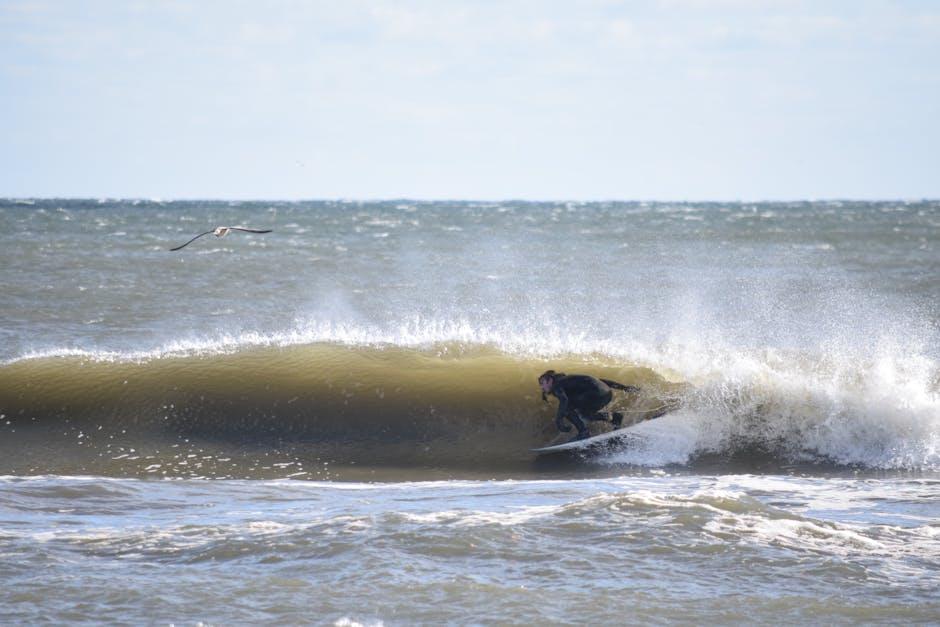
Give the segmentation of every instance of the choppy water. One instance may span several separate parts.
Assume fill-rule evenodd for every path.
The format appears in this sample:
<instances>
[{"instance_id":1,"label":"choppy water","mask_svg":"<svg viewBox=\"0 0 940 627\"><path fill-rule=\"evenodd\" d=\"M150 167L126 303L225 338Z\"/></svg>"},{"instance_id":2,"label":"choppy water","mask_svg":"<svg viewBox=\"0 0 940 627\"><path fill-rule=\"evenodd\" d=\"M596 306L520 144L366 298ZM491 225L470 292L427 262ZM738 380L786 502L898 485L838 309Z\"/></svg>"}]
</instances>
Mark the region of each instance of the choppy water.
<instances>
[{"instance_id":1,"label":"choppy water","mask_svg":"<svg viewBox=\"0 0 940 627\"><path fill-rule=\"evenodd\" d=\"M932 503L940 496L940 481L917 479L887 481L756 476L675 476L661 474L586 480L366 484L281 481L170 482L84 478L4 478L2 485L4 589L3 613L8 621L244 622L248 621L397 623L690 622L936 622L940 606L936 591L940 536Z\"/></svg>"},{"instance_id":2,"label":"choppy water","mask_svg":"<svg viewBox=\"0 0 940 627\"><path fill-rule=\"evenodd\" d=\"M940 568L940 202L700 204L596 203L272 203L10 200L0 202L0 501L0 621L433 623L630 622L939 622ZM527 450L553 438L552 405L542 403L534 378L546 368L596 374L643 388L614 402L634 421L670 406L671 414L636 426L642 440L585 458L535 459ZM176 254L167 250L220 223L272 228L273 234L202 238Z\"/></svg>"}]
</instances>

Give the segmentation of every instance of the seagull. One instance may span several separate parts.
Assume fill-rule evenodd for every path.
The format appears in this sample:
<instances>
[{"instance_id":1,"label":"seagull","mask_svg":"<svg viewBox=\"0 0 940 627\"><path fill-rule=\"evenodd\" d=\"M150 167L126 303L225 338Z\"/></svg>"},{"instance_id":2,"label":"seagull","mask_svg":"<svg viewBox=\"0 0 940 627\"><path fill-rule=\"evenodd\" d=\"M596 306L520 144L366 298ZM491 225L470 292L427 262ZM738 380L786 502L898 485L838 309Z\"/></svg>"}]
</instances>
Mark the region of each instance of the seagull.
<instances>
[{"instance_id":1,"label":"seagull","mask_svg":"<svg viewBox=\"0 0 940 627\"><path fill-rule=\"evenodd\" d=\"M177 247L169 249L172 251L176 251L185 247L197 239L206 235L212 234L220 238L225 236L230 232L234 230L252 233L269 233L273 230L265 230L236 226L229 227L221 226L212 230L204 232L194 237L185 243Z\"/></svg>"}]
</instances>

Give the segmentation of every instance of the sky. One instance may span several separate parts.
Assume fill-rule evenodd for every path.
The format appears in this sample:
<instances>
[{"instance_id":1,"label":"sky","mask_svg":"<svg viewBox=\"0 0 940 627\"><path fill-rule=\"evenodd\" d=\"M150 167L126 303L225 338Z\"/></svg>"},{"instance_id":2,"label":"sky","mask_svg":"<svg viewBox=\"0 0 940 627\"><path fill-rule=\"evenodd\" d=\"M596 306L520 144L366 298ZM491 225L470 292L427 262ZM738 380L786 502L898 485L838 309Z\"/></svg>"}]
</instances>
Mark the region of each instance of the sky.
<instances>
[{"instance_id":1,"label":"sky","mask_svg":"<svg viewBox=\"0 0 940 627\"><path fill-rule=\"evenodd\" d=\"M0 196L255 199L705 200L912 199L940 197L940 1L683 0L479 1L99 0L0 0Z\"/></svg>"}]
</instances>

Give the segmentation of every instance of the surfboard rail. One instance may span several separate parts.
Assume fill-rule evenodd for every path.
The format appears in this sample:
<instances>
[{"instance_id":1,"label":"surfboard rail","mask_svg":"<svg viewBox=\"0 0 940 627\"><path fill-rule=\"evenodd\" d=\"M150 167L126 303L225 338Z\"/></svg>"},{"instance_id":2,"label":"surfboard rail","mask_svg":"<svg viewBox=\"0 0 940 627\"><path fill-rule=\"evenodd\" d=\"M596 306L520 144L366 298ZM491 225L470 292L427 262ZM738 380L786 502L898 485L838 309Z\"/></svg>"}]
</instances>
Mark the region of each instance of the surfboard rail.
<instances>
[{"instance_id":1,"label":"surfboard rail","mask_svg":"<svg viewBox=\"0 0 940 627\"><path fill-rule=\"evenodd\" d=\"M633 426L614 430L579 440L574 440L554 445L530 449L530 451L539 455L556 453L581 451L599 447L606 447L615 446L630 440L639 439L643 437L632 429Z\"/></svg>"}]
</instances>

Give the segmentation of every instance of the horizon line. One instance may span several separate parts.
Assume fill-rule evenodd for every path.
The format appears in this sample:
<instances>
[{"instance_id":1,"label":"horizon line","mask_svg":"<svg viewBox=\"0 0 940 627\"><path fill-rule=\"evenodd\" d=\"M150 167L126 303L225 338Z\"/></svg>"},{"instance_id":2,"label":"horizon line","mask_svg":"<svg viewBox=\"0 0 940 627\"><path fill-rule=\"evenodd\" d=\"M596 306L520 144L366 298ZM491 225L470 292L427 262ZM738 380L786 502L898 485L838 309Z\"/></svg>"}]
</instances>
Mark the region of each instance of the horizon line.
<instances>
[{"instance_id":1,"label":"horizon line","mask_svg":"<svg viewBox=\"0 0 940 627\"><path fill-rule=\"evenodd\" d=\"M749 199L742 198L730 199L693 199L689 198L655 199L598 198L594 199L552 198L535 199L518 197L482 198L410 197L406 196L370 197L268 198L260 197L242 198L198 196L187 197L183 196L170 198L134 196L0 196L0 201L9 201L22 203L59 200L103 202L124 202L129 201L155 203L196 202L218 202L257 203L264 202L287 203L303 203L307 202L322 203L377 203L400 202L429 203L508 203L555 204L574 203L585 204L624 203L640 204L647 203L658 204L669 203L692 204L805 203L834 203L838 202L861 203L895 202L912 203L927 203L940 201L940 197L861 197L771 198Z\"/></svg>"}]
</instances>

